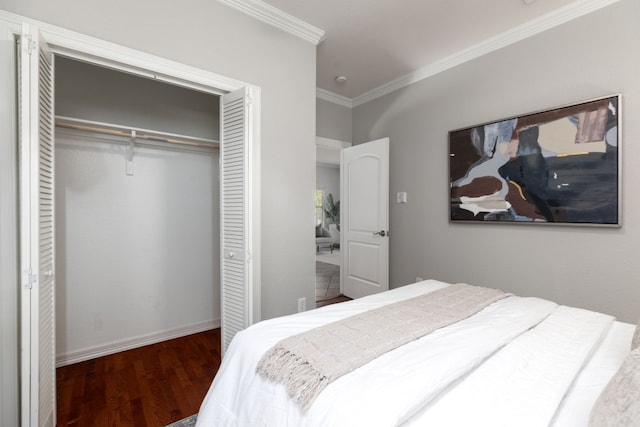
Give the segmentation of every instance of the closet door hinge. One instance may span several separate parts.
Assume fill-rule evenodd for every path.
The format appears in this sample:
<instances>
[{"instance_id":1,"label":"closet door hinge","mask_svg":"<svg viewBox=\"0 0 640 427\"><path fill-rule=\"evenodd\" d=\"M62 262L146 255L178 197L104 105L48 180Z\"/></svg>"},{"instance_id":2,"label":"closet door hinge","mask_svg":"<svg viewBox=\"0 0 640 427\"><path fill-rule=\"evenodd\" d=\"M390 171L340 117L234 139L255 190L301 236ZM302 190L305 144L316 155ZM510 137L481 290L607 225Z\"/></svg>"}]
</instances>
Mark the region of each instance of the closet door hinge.
<instances>
[{"instance_id":1,"label":"closet door hinge","mask_svg":"<svg viewBox=\"0 0 640 427\"><path fill-rule=\"evenodd\" d=\"M26 52L28 55L32 55L32 54L36 49L36 43L33 39L32 35L28 35L26 39Z\"/></svg>"},{"instance_id":2,"label":"closet door hinge","mask_svg":"<svg viewBox=\"0 0 640 427\"><path fill-rule=\"evenodd\" d=\"M33 274L33 273L32 269L29 269L29 270L25 272L25 276L24 287L27 289L32 289L33 285L37 282L37 274Z\"/></svg>"}]
</instances>

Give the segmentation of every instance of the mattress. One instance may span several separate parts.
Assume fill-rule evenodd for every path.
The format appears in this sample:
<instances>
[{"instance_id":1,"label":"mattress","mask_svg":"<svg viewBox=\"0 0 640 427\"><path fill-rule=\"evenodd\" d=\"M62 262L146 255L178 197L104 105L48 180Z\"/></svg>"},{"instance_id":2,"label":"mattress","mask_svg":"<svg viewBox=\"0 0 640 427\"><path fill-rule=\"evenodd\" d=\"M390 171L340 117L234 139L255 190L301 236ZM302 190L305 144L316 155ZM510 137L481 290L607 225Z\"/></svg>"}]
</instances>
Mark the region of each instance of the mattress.
<instances>
[{"instance_id":1,"label":"mattress","mask_svg":"<svg viewBox=\"0 0 640 427\"><path fill-rule=\"evenodd\" d=\"M431 292L450 285L441 281L428 280L364 298L258 323L236 334L199 412L197 426L319 426L470 425L480 426L517 425L581 426L587 424L591 406L628 353L634 326L615 321L611 316L556 304L539 298L508 297L491 305L469 318L443 328L389 352L332 382L318 397L307 411L303 411L289 398L283 385L268 381L256 374L256 367L263 354L282 339L331 322L388 304Z\"/></svg>"}]
</instances>

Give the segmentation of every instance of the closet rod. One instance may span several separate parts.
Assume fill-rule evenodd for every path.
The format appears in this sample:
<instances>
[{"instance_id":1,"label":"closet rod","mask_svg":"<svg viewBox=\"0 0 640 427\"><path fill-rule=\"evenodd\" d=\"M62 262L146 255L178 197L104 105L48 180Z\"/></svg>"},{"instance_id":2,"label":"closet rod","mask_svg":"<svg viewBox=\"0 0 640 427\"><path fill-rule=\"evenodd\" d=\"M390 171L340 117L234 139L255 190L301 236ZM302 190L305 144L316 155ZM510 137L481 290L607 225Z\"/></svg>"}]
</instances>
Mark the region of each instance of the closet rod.
<instances>
[{"instance_id":1,"label":"closet rod","mask_svg":"<svg viewBox=\"0 0 640 427\"><path fill-rule=\"evenodd\" d=\"M197 147L218 148L220 142L210 139L202 138L144 129L100 122L80 119L62 116L55 116L55 125L61 127L65 128L119 136L130 138L132 130L136 132L136 139L141 139L159 141L174 144L193 146Z\"/></svg>"}]
</instances>

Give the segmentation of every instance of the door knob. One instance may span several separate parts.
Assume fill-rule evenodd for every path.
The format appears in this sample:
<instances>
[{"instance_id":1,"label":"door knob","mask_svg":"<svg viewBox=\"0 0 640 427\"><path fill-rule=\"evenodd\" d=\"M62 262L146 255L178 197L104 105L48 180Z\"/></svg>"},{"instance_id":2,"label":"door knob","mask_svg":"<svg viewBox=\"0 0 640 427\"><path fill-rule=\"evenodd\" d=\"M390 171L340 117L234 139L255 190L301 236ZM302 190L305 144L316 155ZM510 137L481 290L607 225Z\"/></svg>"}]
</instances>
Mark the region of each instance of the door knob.
<instances>
[{"instance_id":1,"label":"door knob","mask_svg":"<svg viewBox=\"0 0 640 427\"><path fill-rule=\"evenodd\" d=\"M383 230L382 230L378 232L375 232L372 234L377 235L378 235L382 237L385 237L387 234L388 233Z\"/></svg>"}]
</instances>

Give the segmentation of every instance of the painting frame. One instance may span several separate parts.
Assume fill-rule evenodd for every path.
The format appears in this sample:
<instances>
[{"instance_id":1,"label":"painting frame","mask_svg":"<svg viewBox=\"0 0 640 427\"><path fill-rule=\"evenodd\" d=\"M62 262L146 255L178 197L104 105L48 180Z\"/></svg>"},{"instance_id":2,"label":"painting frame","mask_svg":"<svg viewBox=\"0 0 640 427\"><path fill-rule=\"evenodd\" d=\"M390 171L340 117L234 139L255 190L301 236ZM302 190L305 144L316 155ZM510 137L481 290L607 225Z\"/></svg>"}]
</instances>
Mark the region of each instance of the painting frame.
<instances>
[{"instance_id":1,"label":"painting frame","mask_svg":"<svg viewBox=\"0 0 640 427\"><path fill-rule=\"evenodd\" d=\"M612 227L622 227L622 95L618 93L584 101L482 123L453 130L448 132L449 174L449 223L531 224Z\"/></svg>"}]
</instances>

